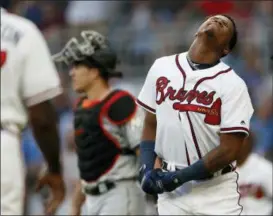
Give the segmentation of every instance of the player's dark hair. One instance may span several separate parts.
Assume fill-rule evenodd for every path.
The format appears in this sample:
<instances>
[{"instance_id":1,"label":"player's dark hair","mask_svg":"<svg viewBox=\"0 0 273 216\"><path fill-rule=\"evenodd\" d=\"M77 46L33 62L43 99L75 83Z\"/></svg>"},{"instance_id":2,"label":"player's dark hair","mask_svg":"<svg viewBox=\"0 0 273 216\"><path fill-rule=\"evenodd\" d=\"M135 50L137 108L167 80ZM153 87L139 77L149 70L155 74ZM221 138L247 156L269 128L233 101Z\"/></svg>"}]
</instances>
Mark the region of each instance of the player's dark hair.
<instances>
[{"instance_id":1,"label":"player's dark hair","mask_svg":"<svg viewBox=\"0 0 273 216\"><path fill-rule=\"evenodd\" d=\"M117 72L117 71L110 73L109 72L106 68L97 62L95 61L91 58L88 57L80 61L74 61L72 65L76 66L79 65L83 65L88 67L89 68L97 68L99 70L99 74L102 79L107 82L112 78L122 78L123 76L121 72Z\"/></svg>"},{"instance_id":2,"label":"player's dark hair","mask_svg":"<svg viewBox=\"0 0 273 216\"><path fill-rule=\"evenodd\" d=\"M223 16L227 18L232 22L233 28L233 34L229 43L229 49L232 50L235 46L237 43L237 36L238 34L236 25L234 19L232 18L228 15L223 14L222 16Z\"/></svg>"}]
</instances>

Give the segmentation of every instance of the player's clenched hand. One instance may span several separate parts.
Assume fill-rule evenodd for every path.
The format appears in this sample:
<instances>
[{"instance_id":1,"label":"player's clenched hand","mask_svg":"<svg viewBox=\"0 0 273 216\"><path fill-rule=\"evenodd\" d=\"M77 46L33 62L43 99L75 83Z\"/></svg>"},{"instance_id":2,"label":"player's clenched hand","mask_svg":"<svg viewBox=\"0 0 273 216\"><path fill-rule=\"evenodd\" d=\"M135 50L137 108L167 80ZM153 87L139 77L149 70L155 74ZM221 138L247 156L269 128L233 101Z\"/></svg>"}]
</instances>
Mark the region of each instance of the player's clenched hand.
<instances>
[{"instance_id":1,"label":"player's clenched hand","mask_svg":"<svg viewBox=\"0 0 273 216\"><path fill-rule=\"evenodd\" d=\"M157 191L159 191L161 193L166 192L170 192L174 190L182 185L182 183L177 176L177 172L164 172L160 169L154 169L156 170L152 170L151 177L151 181L152 181L155 186L156 184Z\"/></svg>"},{"instance_id":2,"label":"player's clenched hand","mask_svg":"<svg viewBox=\"0 0 273 216\"><path fill-rule=\"evenodd\" d=\"M153 177L155 174L153 171L154 170L148 170L145 165L143 165L140 170L139 176L139 180L141 185L142 190L147 193L150 194L156 194L160 193L159 189L156 185Z\"/></svg>"},{"instance_id":3,"label":"player's clenched hand","mask_svg":"<svg viewBox=\"0 0 273 216\"><path fill-rule=\"evenodd\" d=\"M38 181L36 189L38 191L45 187L49 187L50 191L50 195L49 200L46 201L45 206L45 214L48 215L53 215L62 202L65 196L65 187L63 179L61 175L59 174L45 173Z\"/></svg>"},{"instance_id":4,"label":"player's clenched hand","mask_svg":"<svg viewBox=\"0 0 273 216\"><path fill-rule=\"evenodd\" d=\"M154 170L149 170L151 171L146 172L143 177L141 181L141 187L143 190L145 192L149 194L159 194L164 192L160 189L162 188L157 187L156 182L155 180L154 182L154 174L156 174L152 171Z\"/></svg>"}]
</instances>

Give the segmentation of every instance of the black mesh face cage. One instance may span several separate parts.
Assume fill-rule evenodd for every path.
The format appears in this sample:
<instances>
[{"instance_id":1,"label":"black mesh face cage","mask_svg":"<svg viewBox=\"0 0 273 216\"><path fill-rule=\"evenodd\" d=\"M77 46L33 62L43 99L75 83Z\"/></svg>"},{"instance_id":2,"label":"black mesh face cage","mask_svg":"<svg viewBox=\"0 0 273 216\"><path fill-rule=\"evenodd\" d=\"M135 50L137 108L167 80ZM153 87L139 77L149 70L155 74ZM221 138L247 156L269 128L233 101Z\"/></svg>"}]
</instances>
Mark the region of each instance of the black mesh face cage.
<instances>
[{"instance_id":1,"label":"black mesh face cage","mask_svg":"<svg viewBox=\"0 0 273 216\"><path fill-rule=\"evenodd\" d=\"M63 62L68 65L69 65L76 61L80 61L84 59L89 56L92 56L95 52L97 50L103 49L108 47L108 43L105 37L99 33L95 31L82 31L80 35L81 36L79 39L75 37L71 38L60 52L52 56L53 60L56 62Z\"/></svg>"}]
</instances>

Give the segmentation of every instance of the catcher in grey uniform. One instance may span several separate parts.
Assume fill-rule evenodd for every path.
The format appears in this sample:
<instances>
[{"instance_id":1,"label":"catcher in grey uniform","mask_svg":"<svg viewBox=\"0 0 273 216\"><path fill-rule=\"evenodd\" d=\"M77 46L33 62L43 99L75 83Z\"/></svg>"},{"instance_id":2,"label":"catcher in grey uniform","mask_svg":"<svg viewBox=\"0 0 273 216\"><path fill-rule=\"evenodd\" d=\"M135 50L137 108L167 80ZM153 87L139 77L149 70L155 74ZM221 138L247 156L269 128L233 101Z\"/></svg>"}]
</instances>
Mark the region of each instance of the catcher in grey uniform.
<instances>
[{"instance_id":1,"label":"catcher in grey uniform","mask_svg":"<svg viewBox=\"0 0 273 216\"><path fill-rule=\"evenodd\" d=\"M70 39L61 52L53 56L55 62L63 62L71 67L71 75L74 90L82 95L75 106L75 115L74 119L76 151L78 156L78 166L81 180L76 189L71 211L71 215L81 215L81 205L85 202L88 215L139 215L144 214L145 207L144 196L137 184L137 177L139 168L137 154L142 129L143 115L142 110L138 109L135 103L135 98L129 93L123 90L112 90L108 84L108 80L113 77L122 77L121 73L115 71L117 60L116 54L111 50L105 37L94 31L82 31L79 37Z\"/></svg>"}]
</instances>

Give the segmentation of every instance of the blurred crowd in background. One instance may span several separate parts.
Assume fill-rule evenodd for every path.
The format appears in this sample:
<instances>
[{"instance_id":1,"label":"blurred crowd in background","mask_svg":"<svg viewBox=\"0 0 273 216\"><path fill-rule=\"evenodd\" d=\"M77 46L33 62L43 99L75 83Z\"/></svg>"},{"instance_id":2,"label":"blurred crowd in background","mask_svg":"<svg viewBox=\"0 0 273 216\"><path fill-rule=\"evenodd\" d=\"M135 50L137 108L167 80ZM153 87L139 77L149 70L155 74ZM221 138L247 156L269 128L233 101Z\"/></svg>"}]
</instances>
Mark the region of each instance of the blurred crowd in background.
<instances>
[{"instance_id":1,"label":"blurred crowd in background","mask_svg":"<svg viewBox=\"0 0 273 216\"><path fill-rule=\"evenodd\" d=\"M235 19L239 34L237 47L231 54L223 59L242 77L248 86L255 109L251 127L252 131L252 140L256 151L272 159L272 155L273 139L272 83L273 67L270 57L273 53L273 1L227 1L223 0L215 1L194 1L190 0L176 1L158 1L154 0L146 1L18 1L13 1L10 11L28 18L34 22L41 30L47 40L50 50L53 54L59 51L70 37L77 35L81 29L93 29L109 37L110 42L118 54L120 61L119 69L124 72L124 79L111 81L113 88L121 88L126 89L137 95L142 85L147 72L154 60L158 57L186 51L193 39L195 31L206 17L215 14L227 14ZM66 92L55 100L55 104L59 113L61 138L62 142L65 174L68 187L68 193L72 192L73 184L77 179L77 168L73 145L73 115L72 108L76 96L72 91L70 86L69 69L62 66L57 65ZM24 131L23 148L29 171L28 180L29 185L33 185L33 180L40 168L43 159L28 128ZM39 214L39 205L33 204L27 207L30 212ZM61 210L62 214L67 213L67 204ZM38 203L38 199L32 197L30 202ZM29 186L30 194L33 188Z\"/></svg>"}]
</instances>

